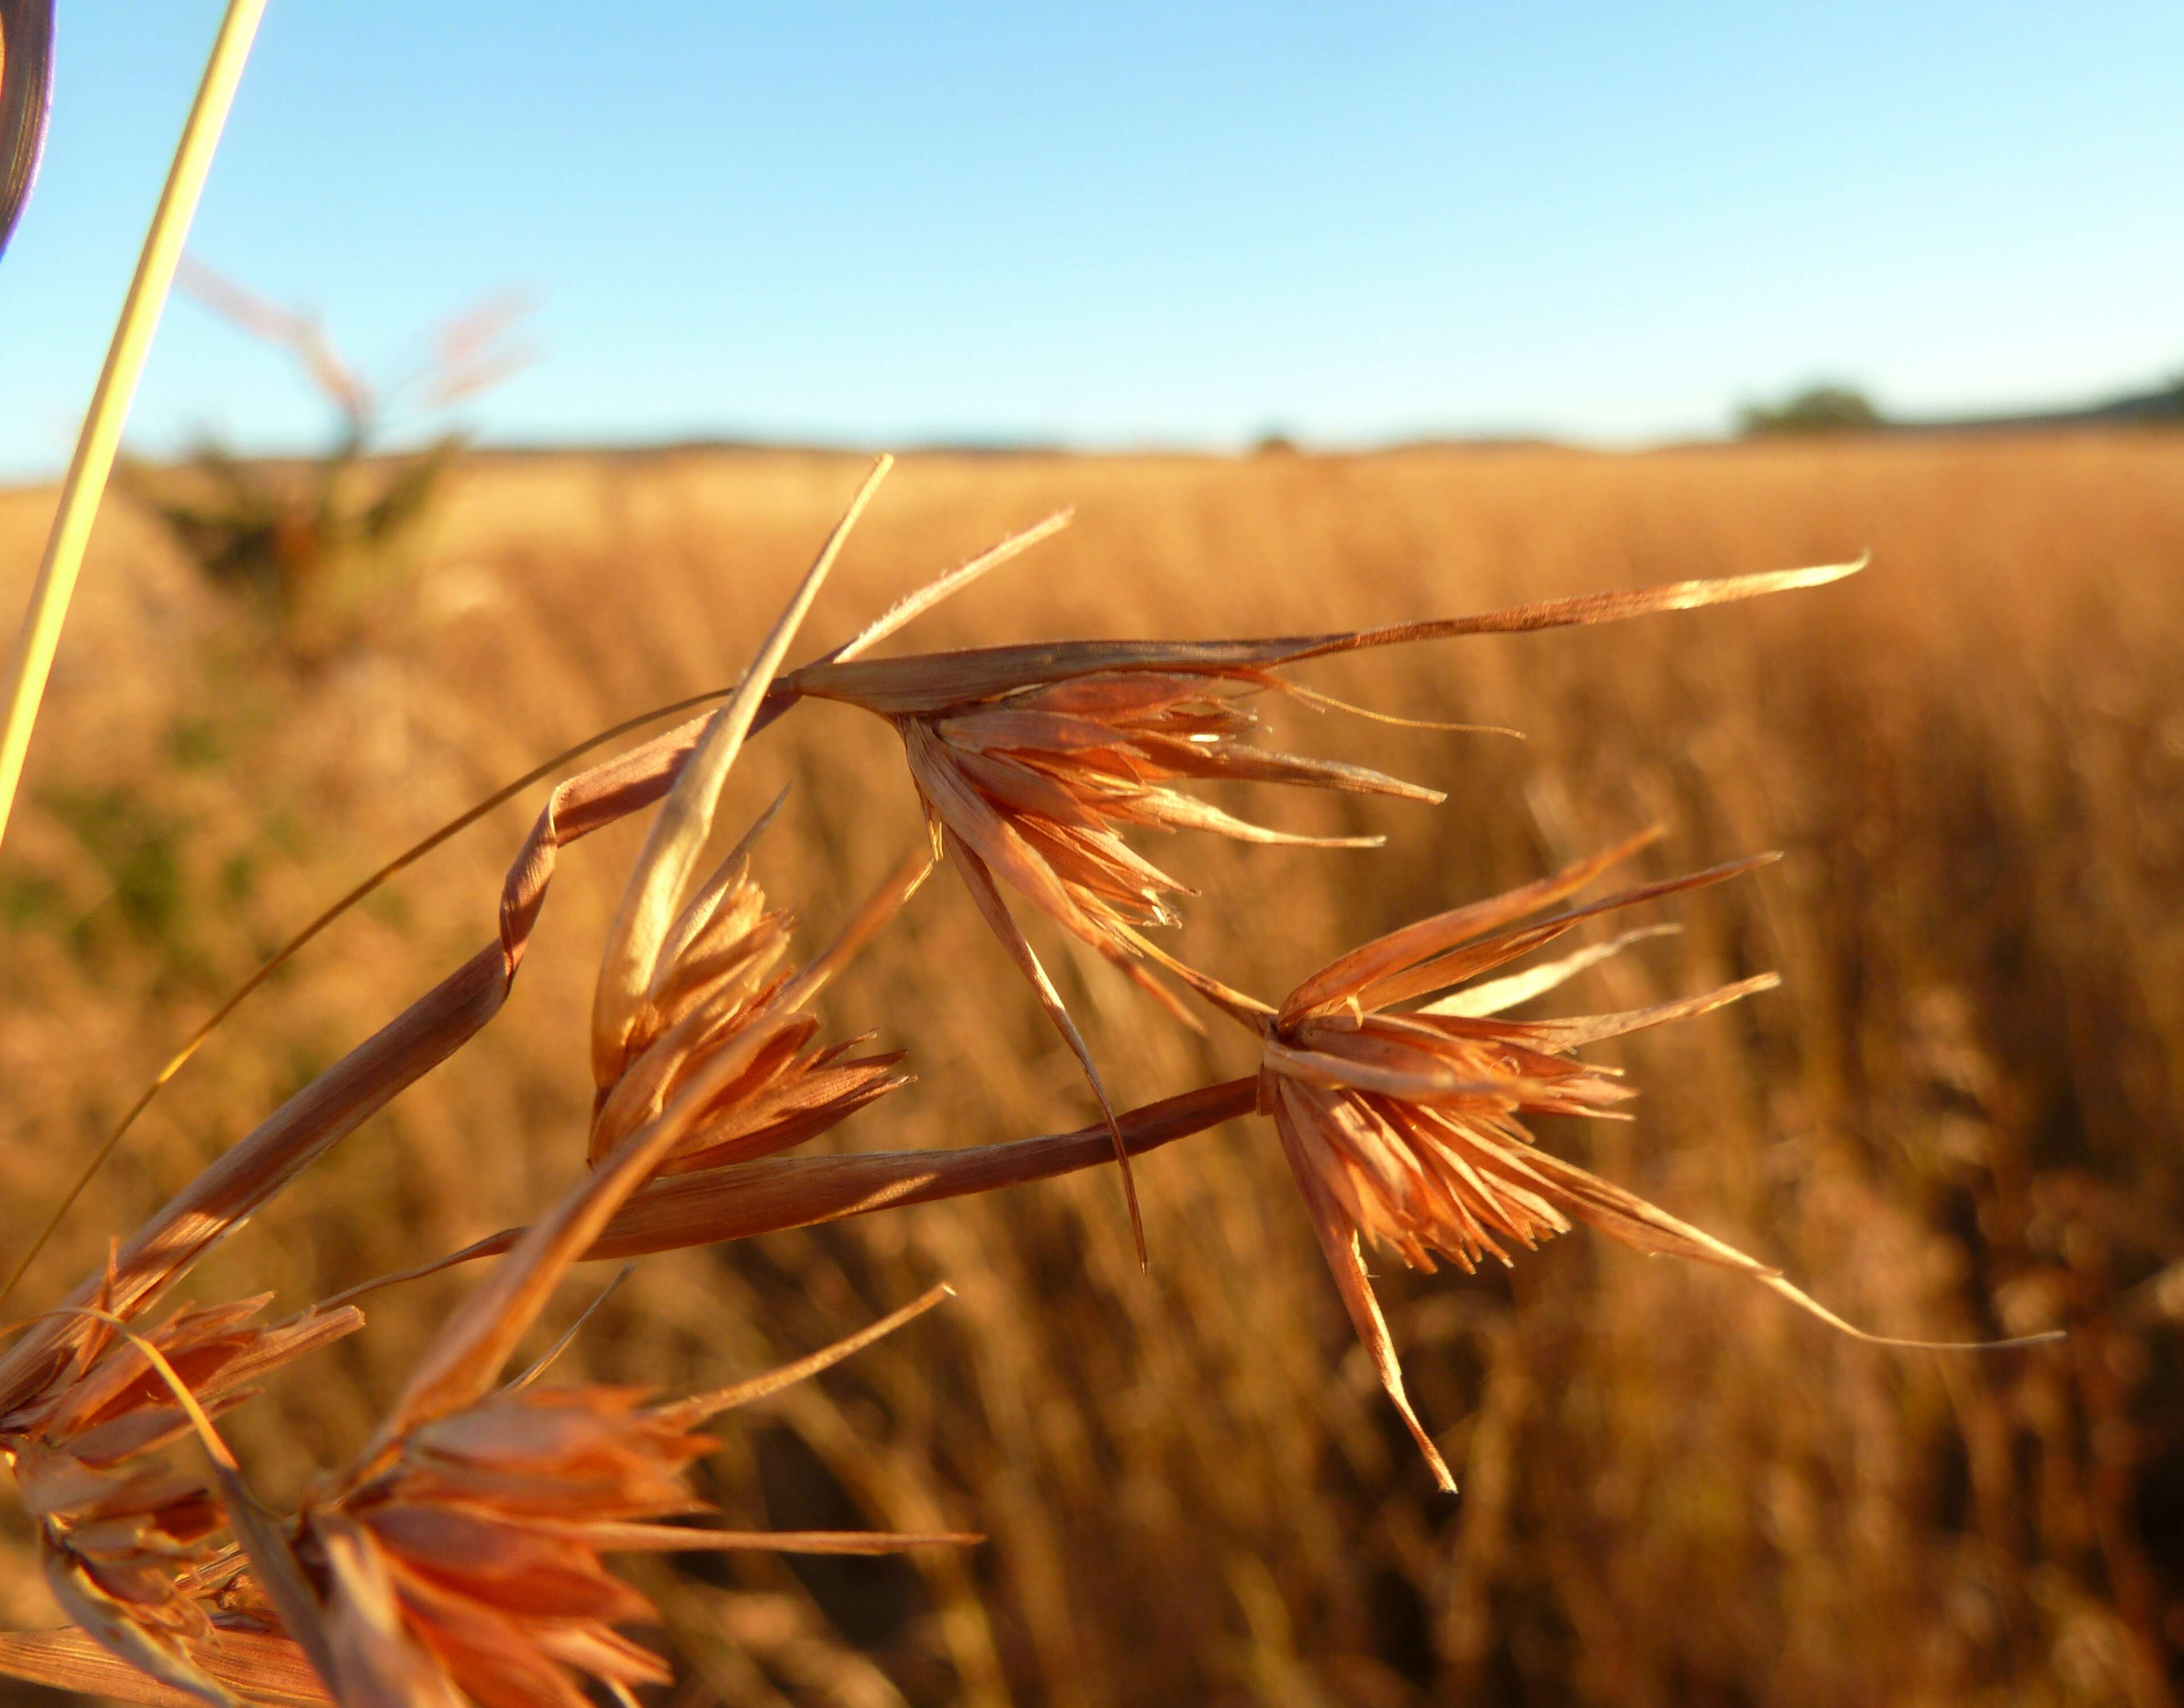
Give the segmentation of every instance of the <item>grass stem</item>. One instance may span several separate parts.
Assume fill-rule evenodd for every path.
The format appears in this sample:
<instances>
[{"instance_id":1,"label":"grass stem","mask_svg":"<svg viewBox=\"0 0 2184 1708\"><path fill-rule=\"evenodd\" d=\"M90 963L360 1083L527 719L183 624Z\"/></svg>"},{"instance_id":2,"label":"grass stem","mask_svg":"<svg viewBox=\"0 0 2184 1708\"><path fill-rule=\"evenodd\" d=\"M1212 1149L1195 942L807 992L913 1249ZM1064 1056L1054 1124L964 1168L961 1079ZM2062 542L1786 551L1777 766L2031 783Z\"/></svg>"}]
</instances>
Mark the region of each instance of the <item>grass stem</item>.
<instances>
[{"instance_id":1,"label":"grass stem","mask_svg":"<svg viewBox=\"0 0 2184 1708\"><path fill-rule=\"evenodd\" d=\"M122 427L219 139L265 5L265 0L230 0L153 217L74 454L9 669L6 701L0 712L0 838L4 835L36 719L95 516L119 446Z\"/></svg>"}]
</instances>

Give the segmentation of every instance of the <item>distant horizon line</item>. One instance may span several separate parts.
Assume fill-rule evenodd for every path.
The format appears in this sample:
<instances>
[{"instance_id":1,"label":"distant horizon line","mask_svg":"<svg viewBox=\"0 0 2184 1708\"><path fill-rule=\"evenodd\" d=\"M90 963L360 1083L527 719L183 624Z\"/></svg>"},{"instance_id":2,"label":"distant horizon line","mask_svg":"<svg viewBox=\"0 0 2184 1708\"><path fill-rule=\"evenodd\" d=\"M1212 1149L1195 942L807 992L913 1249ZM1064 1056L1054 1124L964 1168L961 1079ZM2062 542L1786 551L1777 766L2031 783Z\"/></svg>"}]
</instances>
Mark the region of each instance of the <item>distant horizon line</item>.
<instances>
[{"instance_id":1,"label":"distant horizon line","mask_svg":"<svg viewBox=\"0 0 2184 1708\"><path fill-rule=\"evenodd\" d=\"M2184 425L2184 373L2147 389L2109 394L2081 405L1899 418L1880 414L1867 424L1753 433L1732 421L1717 432L1669 432L1657 438L1596 440L1583 434L1515 428L1415 433L1378 438L1318 438L1271 424L1248 439L1079 441L1035 434L944 435L896 440L762 436L733 431L666 433L658 437L562 439L543 437L477 437L470 443L469 455L482 456L636 456L705 453L868 456L884 449L900 455L1238 459L1275 452L1319 456L1368 456L1432 450L1560 450L1578 454L1624 455L1779 438L2114 429L2134 432ZM208 433L198 439L248 461L264 463L315 460L325 453L297 445L250 448ZM65 469L64 459L40 472L0 471L0 491L29 490L58 483ZM365 460L413 455L443 435L403 435ZM188 447L140 459L161 467L187 464L197 452ZM1787 397L1832 389L1864 394L1863 387L1819 378Z\"/></svg>"},{"instance_id":2,"label":"distant horizon line","mask_svg":"<svg viewBox=\"0 0 2184 1708\"><path fill-rule=\"evenodd\" d=\"M1244 445L1147 440L1128 445L1084 445L1036 438L909 440L770 438L727 433L621 439L476 438L464 451L473 459L641 458L712 455L855 458L886 452L900 457L1041 458L1116 460L1162 459L1240 461L1272 457L1349 458L1429 453L1557 452L1586 456L1638 456L1699 449L1729 449L1782 444L1849 443L1879 438L1999 437L2109 433L2132 438L2184 429L2184 393L2148 394L2165 404L2173 394L2181 402L2158 413L2129 407L2147 400L2136 397L2083 410L1915 421L1881 420L1871 425L1808 430L1681 435L1632 444L1605 443L1544 433L1426 434L1366 442L1318 441L1273 432ZM323 452L292 448L244 450L226 444L226 454L260 466L320 461ZM0 493L21 494L58 485L64 471L0 476ZM366 465L415 457L434 441L428 438L367 453L359 460ZM138 459L159 469L187 467L195 453L186 450Z\"/></svg>"}]
</instances>

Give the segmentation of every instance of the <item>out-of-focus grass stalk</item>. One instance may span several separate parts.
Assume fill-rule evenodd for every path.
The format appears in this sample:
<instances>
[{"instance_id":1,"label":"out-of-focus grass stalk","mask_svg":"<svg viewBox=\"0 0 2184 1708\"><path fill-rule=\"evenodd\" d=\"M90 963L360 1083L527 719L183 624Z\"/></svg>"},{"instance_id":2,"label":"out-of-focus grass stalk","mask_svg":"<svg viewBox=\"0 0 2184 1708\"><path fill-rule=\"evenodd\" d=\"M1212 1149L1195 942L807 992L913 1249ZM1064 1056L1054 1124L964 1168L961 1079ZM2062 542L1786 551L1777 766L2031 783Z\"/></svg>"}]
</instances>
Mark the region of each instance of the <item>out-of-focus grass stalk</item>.
<instances>
[{"instance_id":1,"label":"out-of-focus grass stalk","mask_svg":"<svg viewBox=\"0 0 2184 1708\"><path fill-rule=\"evenodd\" d=\"M153 217L74 454L11 664L5 708L0 711L0 838L4 835L36 715L95 516L116 454L122 427L222 129L267 0L230 0Z\"/></svg>"}]
</instances>

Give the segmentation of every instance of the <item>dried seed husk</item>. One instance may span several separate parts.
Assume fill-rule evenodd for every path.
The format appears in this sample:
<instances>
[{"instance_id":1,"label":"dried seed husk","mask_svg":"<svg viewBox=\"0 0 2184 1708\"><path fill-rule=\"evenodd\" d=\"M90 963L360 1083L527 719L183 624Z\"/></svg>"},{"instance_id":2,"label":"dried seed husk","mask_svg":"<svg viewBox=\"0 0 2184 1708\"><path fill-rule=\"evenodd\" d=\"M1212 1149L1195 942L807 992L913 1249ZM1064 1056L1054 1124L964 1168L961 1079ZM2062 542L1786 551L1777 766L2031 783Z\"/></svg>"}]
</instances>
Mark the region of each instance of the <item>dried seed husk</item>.
<instances>
[{"instance_id":1,"label":"dried seed husk","mask_svg":"<svg viewBox=\"0 0 2184 1708\"><path fill-rule=\"evenodd\" d=\"M1626 1012L1557 1021L1490 1018L1626 946L1636 933L1409 1011L1393 1007L1462 983L1551 942L1584 919L1747 873L1775 857L1767 855L1632 889L1539 919L1526 917L1567 898L1653 838L1650 831L1540 880L1390 932L1340 957L1301 983L1275 1014L1257 1011L1217 991L1206 994L1262 1037L1259 1109L1273 1119L1338 1289L1389 1394L1440 1485L1452 1488L1446 1465L1405 1393L1393 1341L1373 1299L1357 1246L1363 1237L1394 1251L1409 1265L1430 1270L1437 1255L1469 1270L1487 1255L1508 1264L1513 1245L1529 1248L1581 1222L1647 1254L1674 1256L1743 1273L1854 1338L1888 1345L1974 1349L1875 1336L1846 1324L1758 1260L1536 1145L1519 1117L1542 1113L1606 1117L1631 1093L1607 1070L1575 1060L1570 1052L1596 1041L1702 1013L1778 985L1774 974L1761 974L1699 995ZM2025 1339L1980 1344L1981 1348L2032 1344Z\"/></svg>"}]
</instances>

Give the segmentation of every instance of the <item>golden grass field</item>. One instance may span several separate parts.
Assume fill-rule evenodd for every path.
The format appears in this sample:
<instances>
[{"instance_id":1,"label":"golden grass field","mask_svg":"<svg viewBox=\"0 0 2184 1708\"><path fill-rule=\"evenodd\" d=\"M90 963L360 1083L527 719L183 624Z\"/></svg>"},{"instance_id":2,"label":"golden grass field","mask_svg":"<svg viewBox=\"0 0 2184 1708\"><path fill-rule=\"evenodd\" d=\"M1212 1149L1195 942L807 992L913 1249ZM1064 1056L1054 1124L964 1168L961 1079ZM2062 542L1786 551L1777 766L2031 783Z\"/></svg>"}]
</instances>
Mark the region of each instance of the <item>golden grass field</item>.
<instances>
[{"instance_id":1,"label":"golden grass field","mask_svg":"<svg viewBox=\"0 0 2184 1708\"><path fill-rule=\"evenodd\" d=\"M1182 837L1158 853L1195 886L1180 952L1268 996L1365 936L1524 879L1660 816L1655 876L1778 846L1783 864L1650 910L1684 927L1585 977L1550 1013L1623 1008L1778 968L1780 991L1602 1050L1642 1091L1632 1125L1545 1123L1541 1141L1759 1256L1851 1319L1892 1333L1965 1338L2068 1326L2067 1345L1981 1356L1890 1352L1847 1342L1736 1276L1642 1259L1580 1231L1502 1272L1419 1277L1374 1264L1415 1398L1464 1488L1439 1497L1356 1345L1268 1128L1246 1122L1183 1141L1139 1164L1153 1267L1139 1273L1112 1171L646 1262L585 1330L566 1370L680 1387L720 1382L811 1349L945 1279L961 1297L841 1368L736 1417L699 1482L741 1523L983 1529L985 1546L895 1560L632 1566L670 1615L681 1704L1424 1705L2170 1704L2184 1677L2184 435L1757 444L1618 456L1534 448L1223 459L910 456L883 489L811 621L809 653L1003 533L1073 503L1072 529L921 622L896 648L1108 634L1195 638L1343 628L1874 552L1864 577L1816 593L1586 631L1446 643L1313 665L1302 680L1393 713L1514 724L1530 738L1424 733L1277 706L1282 740L1443 788L1446 807L1240 790L1242 811L1295 829L1386 831L1378 852L1262 850ZM733 677L856 482L851 457L696 452L478 460L455 484L416 580L359 645L304 667L282 659L119 499L101 526L0 870L0 1250L18 1251L85 1154L204 1012L327 898L491 788L604 723ZM197 1273L188 1296L307 1301L527 1217L582 1168L589 1092L582 1041L599 945L643 827L626 823L567 853L510 1007L481 1039L357 1134ZM47 1303L215 1152L482 943L537 790L365 904L242 1010L142 1121L8 1311ZM961 1145L1080 1125L1090 1107L1075 1067L950 877L941 874L823 1002L832 1036L876 1027L920 1080L818 1142L857 1149ZM755 744L731 791L740 818L795 783L757 871L820 938L923 832L895 738L852 709L808 704ZM354 1448L468 1275L380 1296L366 1332L289 1371L227 1428L263 1493L287 1498ZM1120 1097L1137 1102L1250 1069L1241 1035L1189 1036L1099 963L1033 928ZM48 490L0 493L0 608L16 610L53 501ZM0 1626L54 1624L20 1515L0 1503ZM543 1346L608 1276L585 1270L538 1338Z\"/></svg>"}]
</instances>

